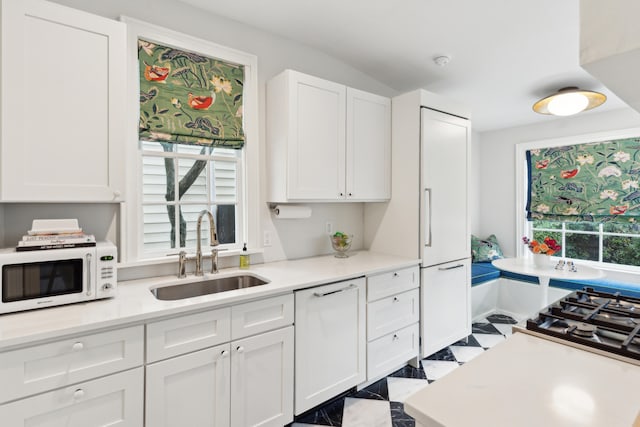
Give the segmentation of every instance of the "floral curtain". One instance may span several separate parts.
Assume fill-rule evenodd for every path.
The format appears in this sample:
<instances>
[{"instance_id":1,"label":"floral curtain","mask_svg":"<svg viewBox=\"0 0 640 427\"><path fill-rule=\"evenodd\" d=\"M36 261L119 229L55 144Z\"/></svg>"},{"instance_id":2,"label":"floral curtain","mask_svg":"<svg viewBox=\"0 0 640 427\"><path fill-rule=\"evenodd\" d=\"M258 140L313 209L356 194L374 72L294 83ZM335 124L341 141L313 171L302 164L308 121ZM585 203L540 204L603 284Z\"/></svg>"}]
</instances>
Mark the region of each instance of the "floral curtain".
<instances>
[{"instance_id":1,"label":"floral curtain","mask_svg":"<svg viewBox=\"0 0 640 427\"><path fill-rule=\"evenodd\" d=\"M563 221L590 221L599 222L614 221L635 222L640 213L640 137L531 150L527 151L529 186L527 206L527 216L529 220L540 219Z\"/></svg>"},{"instance_id":2,"label":"floral curtain","mask_svg":"<svg viewBox=\"0 0 640 427\"><path fill-rule=\"evenodd\" d=\"M161 45L140 39L138 45L140 84L140 109L139 138L143 140L209 146L220 146L228 148L239 149L244 146L242 98L243 94L244 67L193 53Z\"/></svg>"}]
</instances>

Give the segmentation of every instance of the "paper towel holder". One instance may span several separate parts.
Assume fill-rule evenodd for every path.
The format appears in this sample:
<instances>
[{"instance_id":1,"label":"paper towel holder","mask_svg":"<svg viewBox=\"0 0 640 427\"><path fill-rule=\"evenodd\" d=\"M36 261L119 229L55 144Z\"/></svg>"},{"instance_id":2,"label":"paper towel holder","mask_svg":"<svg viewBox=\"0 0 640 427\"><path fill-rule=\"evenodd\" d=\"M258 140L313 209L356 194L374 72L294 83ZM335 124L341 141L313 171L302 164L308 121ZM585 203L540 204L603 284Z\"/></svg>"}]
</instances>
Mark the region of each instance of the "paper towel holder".
<instances>
[{"instance_id":1,"label":"paper towel holder","mask_svg":"<svg viewBox=\"0 0 640 427\"><path fill-rule=\"evenodd\" d=\"M269 208L272 213L276 219L299 219L310 218L312 211L310 207L302 205L294 205L282 204L270 203Z\"/></svg>"}]
</instances>

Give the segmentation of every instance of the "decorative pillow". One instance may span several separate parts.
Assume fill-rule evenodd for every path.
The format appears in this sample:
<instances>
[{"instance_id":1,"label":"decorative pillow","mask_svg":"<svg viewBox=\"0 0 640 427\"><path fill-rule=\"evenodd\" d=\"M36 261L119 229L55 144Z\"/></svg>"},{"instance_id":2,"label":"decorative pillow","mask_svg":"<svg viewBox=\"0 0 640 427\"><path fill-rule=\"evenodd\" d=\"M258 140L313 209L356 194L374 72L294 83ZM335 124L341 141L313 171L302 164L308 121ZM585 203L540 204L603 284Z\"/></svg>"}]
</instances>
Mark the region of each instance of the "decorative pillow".
<instances>
[{"instance_id":1,"label":"decorative pillow","mask_svg":"<svg viewBox=\"0 0 640 427\"><path fill-rule=\"evenodd\" d=\"M472 262L489 262L496 259L504 258L503 253L498 243L496 236L492 234L486 239L480 239L472 234L471 239Z\"/></svg>"}]
</instances>

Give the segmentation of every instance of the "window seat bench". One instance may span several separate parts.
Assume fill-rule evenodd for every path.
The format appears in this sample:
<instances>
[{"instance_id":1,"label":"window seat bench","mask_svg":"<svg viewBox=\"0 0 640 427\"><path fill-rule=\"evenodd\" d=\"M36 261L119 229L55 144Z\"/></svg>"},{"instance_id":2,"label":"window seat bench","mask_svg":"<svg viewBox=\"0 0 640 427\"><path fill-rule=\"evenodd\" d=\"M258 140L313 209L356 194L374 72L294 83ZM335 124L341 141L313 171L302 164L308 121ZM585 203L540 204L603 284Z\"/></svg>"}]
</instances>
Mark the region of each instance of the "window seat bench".
<instances>
[{"instance_id":1,"label":"window seat bench","mask_svg":"<svg viewBox=\"0 0 640 427\"><path fill-rule=\"evenodd\" d=\"M614 293L619 291L632 296L640 298L640 286L634 284L603 278L602 279L584 280L551 279L549 285L553 287L574 291L588 286L600 291ZM538 284L538 277L525 275L500 270L490 263L484 262L482 263L472 263L472 287L500 277L531 283Z\"/></svg>"},{"instance_id":2,"label":"window seat bench","mask_svg":"<svg viewBox=\"0 0 640 427\"><path fill-rule=\"evenodd\" d=\"M472 263L472 318L477 319L493 311L511 315L516 317L525 318L535 313L538 309L536 305L538 278L534 276L523 275L500 270L490 263L485 262L481 263ZM640 299L640 285L606 278L591 280L582 280L550 279L549 301L553 301L564 296L568 293L586 287L590 287L598 291L612 293L620 292Z\"/></svg>"}]
</instances>

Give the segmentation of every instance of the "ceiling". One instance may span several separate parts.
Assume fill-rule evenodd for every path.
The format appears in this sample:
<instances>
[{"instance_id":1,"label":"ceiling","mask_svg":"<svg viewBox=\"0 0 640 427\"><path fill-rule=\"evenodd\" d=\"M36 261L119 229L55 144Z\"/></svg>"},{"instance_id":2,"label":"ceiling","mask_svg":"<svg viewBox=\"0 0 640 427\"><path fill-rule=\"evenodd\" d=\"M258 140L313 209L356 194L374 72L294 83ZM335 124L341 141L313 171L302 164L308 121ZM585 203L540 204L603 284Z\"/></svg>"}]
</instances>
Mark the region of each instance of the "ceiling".
<instances>
[{"instance_id":1,"label":"ceiling","mask_svg":"<svg viewBox=\"0 0 640 427\"><path fill-rule=\"evenodd\" d=\"M474 129L481 132L515 126L563 119L534 113L531 107L535 101L568 85L603 92L609 98L603 106L586 114L627 107L623 102L579 66L579 0L268 0L180 0L186 3L313 47L337 58L401 93L418 88L422 88L449 97L471 107ZM432 59L439 55L451 56L448 66L440 67Z\"/></svg>"}]
</instances>

